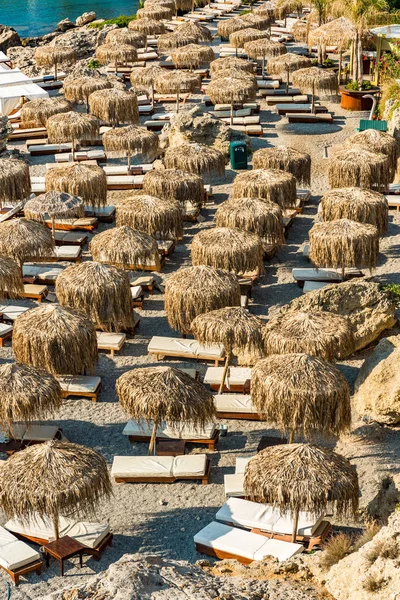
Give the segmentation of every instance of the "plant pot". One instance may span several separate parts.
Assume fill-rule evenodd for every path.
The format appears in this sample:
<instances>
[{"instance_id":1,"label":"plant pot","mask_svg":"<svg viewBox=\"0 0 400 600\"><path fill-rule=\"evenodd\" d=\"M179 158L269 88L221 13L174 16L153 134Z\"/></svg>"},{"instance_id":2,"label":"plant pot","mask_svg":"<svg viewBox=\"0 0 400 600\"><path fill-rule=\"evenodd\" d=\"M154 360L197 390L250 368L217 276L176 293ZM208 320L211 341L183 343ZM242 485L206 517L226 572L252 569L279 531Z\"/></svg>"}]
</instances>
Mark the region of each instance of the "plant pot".
<instances>
[{"instance_id":1,"label":"plant pot","mask_svg":"<svg viewBox=\"0 0 400 600\"><path fill-rule=\"evenodd\" d=\"M339 91L341 98L341 108L343 108L352 111L369 111L372 107L372 98L364 98L362 97L368 94L375 94L379 91L379 87L374 86L367 90L356 91L354 90L345 89L345 86L340 86Z\"/></svg>"}]
</instances>

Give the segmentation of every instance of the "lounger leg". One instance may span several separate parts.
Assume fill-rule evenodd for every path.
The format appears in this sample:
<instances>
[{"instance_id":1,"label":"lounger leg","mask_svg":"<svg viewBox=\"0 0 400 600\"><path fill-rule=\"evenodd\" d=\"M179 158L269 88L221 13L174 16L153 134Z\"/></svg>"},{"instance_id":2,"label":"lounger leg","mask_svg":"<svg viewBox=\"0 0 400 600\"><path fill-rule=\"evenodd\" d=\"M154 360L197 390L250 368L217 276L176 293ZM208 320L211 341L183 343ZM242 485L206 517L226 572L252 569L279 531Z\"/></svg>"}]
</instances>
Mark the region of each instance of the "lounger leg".
<instances>
[{"instance_id":1,"label":"lounger leg","mask_svg":"<svg viewBox=\"0 0 400 600\"><path fill-rule=\"evenodd\" d=\"M14 574L11 574L11 577L13 582L16 588L19 584L19 576Z\"/></svg>"},{"instance_id":2,"label":"lounger leg","mask_svg":"<svg viewBox=\"0 0 400 600\"><path fill-rule=\"evenodd\" d=\"M0 338L0 347L4 347L5 343L5 340L2 338Z\"/></svg>"},{"instance_id":3,"label":"lounger leg","mask_svg":"<svg viewBox=\"0 0 400 600\"><path fill-rule=\"evenodd\" d=\"M114 357L114 350L112 349L111 348L110 355L113 359Z\"/></svg>"}]
</instances>

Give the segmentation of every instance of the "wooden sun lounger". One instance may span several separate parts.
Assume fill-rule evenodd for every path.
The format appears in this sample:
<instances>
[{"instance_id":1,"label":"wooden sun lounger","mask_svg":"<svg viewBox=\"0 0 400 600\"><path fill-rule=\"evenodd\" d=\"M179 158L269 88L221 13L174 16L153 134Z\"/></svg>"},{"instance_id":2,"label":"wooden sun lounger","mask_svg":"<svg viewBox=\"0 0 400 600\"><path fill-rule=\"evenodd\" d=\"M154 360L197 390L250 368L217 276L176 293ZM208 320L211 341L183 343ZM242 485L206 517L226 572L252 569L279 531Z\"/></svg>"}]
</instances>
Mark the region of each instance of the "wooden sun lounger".
<instances>
[{"instance_id":1,"label":"wooden sun lounger","mask_svg":"<svg viewBox=\"0 0 400 600\"><path fill-rule=\"evenodd\" d=\"M67 231L79 230L88 231L93 231L98 225L98 219L91 217L83 217L85 218L73 219L61 219L55 222L55 226L56 230ZM52 227L51 221L45 221L45 225L50 228Z\"/></svg>"},{"instance_id":2,"label":"wooden sun lounger","mask_svg":"<svg viewBox=\"0 0 400 600\"><path fill-rule=\"evenodd\" d=\"M98 208L94 210L90 206L85 206L85 217L92 217L97 218L99 222L111 223L115 221L116 210L115 206L107 206Z\"/></svg>"},{"instance_id":3,"label":"wooden sun lounger","mask_svg":"<svg viewBox=\"0 0 400 600\"><path fill-rule=\"evenodd\" d=\"M197 445L206 445L210 451L214 451L219 439L219 434L220 434L219 430L215 430L214 434L212 439L196 438L185 438L185 442ZM152 436L138 436L128 436L130 443L134 443L143 442L149 443ZM161 441L165 439L165 438L157 436L156 441Z\"/></svg>"},{"instance_id":4,"label":"wooden sun lounger","mask_svg":"<svg viewBox=\"0 0 400 600\"><path fill-rule=\"evenodd\" d=\"M110 352L111 357L114 357L114 353L120 351L124 345L126 341L126 334L122 333L96 332L97 340L97 344L98 350L106 350Z\"/></svg>"},{"instance_id":5,"label":"wooden sun lounger","mask_svg":"<svg viewBox=\"0 0 400 600\"><path fill-rule=\"evenodd\" d=\"M160 256L160 267L156 264L134 264L124 265L125 270L138 271L149 271L160 272L161 270L165 265L165 256ZM115 263L114 266L121 268L121 265Z\"/></svg>"},{"instance_id":6,"label":"wooden sun lounger","mask_svg":"<svg viewBox=\"0 0 400 600\"><path fill-rule=\"evenodd\" d=\"M156 240L158 248L158 250L161 256L167 257L173 254L174 251L176 247L176 241L174 240Z\"/></svg>"},{"instance_id":7,"label":"wooden sun lounger","mask_svg":"<svg viewBox=\"0 0 400 600\"><path fill-rule=\"evenodd\" d=\"M130 285L133 287L140 286L142 289L148 291L152 296L154 289L155 281L154 277L150 275L151 276L133 276L130 280Z\"/></svg>"},{"instance_id":8,"label":"wooden sun lounger","mask_svg":"<svg viewBox=\"0 0 400 600\"><path fill-rule=\"evenodd\" d=\"M4 347L7 340L11 340L13 332L13 327L12 325L8 325L0 322L0 347Z\"/></svg>"},{"instance_id":9,"label":"wooden sun lounger","mask_svg":"<svg viewBox=\"0 0 400 600\"><path fill-rule=\"evenodd\" d=\"M47 138L47 131L45 127L38 128L34 128L22 129L17 128L13 130L9 137L9 141L20 139L25 140L23 139L36 138Z\"/></svg>"},{"instance_id":10,"label":"wooden sun lounger","mask_svg":"<svg viewBox=\"0 0 400 600\"><path fill-rule=\"evenodd\" d=\"M210 451L214 451L220 435L220 430L214 427L214 431L210 430L210 437L189 437L177 431L170 431L170 435L157 435L156 441L162 441L166 439L184 439L186 443L190 443L198 445L206 445ZM151 438L150 430L145 430L140 428L133 421L129 421L123 431L123 435L127 435L130 443L149 443ZM185 369L181 369L183 372L188 371Z\"/></svg>"},{"instance_id":11,"label":"wooden sun lounger","mask_svg":"<svg viewBox=\"0 0 400 600\"><path fill-rule=\"evenodd\" d=\"M148 354L154 356L157 360L161 360L167 357L174 357L197 360L213 361L216 367L225 360L225 353L222 346L215 345L203 346L195 340L182 339L178 338L171 338L159 336L153 336L148 345ZM210 351L214 348L214 352Z\"/></svg>"},{"instance_id":12,"label":"wooden sun lounger","mask_svg":"<svg viewBox=\"0 0 400 600\"><path fill-rule=\"evenodd\" d=\"M289 103L287 104L276 104L276 108L279 115L284 115L288 114L295 113L307 114L312 112L312 104ZM316 114L324 113L328 113L328 107L324 106L315 105L314 109Z\"/></svg>"},{"instance_id":13,"label":"wooden sun lounger","mask_svg":"<svg viewBox=\"0 0 400 600\"><path fill-rule=\"evenodd\" d=\"M141 286L132 286L130 287L132 299L132 306L135 307L139 307L137 308L143 309L144 299L144 295L143 290Z\"/></svg>"},{"instance_id":14,"label":"wooden sun lounger","mask_svg":"<svg viewBox=\"0 0 400 600\"><path fill-rule=\"evenodd\" d=\"M55 242L57 246L61 246L66 245L75 246L73 245L84 247L88 240L88 236L87 234L71 231L69 232L59 231L55 230Z\"/></svg>"},{"instance_id":15,"label":"wooden sun lounger","mask_svg":"<svg viewBox=\"0 0 400 600\"><path fill-rule=\"evenodd\" d=\"M101 390L101 381L100 377L84 376L61 375L57 377L62 389L62 397L67 398L72 396L77 397L86 397L92 399L93 402L96 402Z\"/></svg>"},{"instance_id":16,"label":"wooden sun lounger","mask_svg":"<svg viewBox=\"0 0 400 600\"><path fill-rule=\"evenodd\" d=\"M263 417L251 407L251 401L250 397L242 394L238 395L230 393L232 394L223 394L214 396L214 403L217 417L224 419L232 419L256 421L263 420Z\"/></svg>"},{"instance_id":17,"label":"wooden sun lounger","mask_svg":"<svg viewBox=\"0 0 400 600\"><path fill-rule=\"evenodd\" d=\"M130 457L115 456L113 462L111 473L117 483L173 483L179 480L198 480L204 485L208 485L211 468L211 461L204 455L182 455L184 456ZM160 463L160 470L169 469L170 475L152 475L151 472L141 474L137 473L129 475L129 465L134 471L137 462L141 463L145 470L146 462L151 462L154 470L154 464ZM180 471L175 467L184 461L187 463L184 473L181 468ZM194 467L194 471L190 474L190 462Z\"/></svg>"},{"instance_id":18,"label":"wooden sun lounger","mask_svg":"<svg viewBox=\"0 0 400 600\"><path fill-rule=\"evenodd\" d=\"M311 551L317 546L322 546L332 530L332 524L328 521L322 521L315 532L311 536L301 535L296 535L296 543L302 544L306 546L307 551ZM282 541L291 542L292 535L286 534L280 534L263 531L257 528L250 529L250 532L262 535L271 539L274 539Z\"/></svg>"},{"instance_id":19,"label":"wooden sun lounger","mask_svg":"<svg viewBox=\"0 0 400 600\"><path fill-rule=\"evenodd\" d=\"M41 574L42 565L42 561L38 552L29 547L25 542L19 541L17 537L2 527L0 527L0 566L11 578L15 586L19 585L20 577L34 571L39 575ZM8 594L11 595L11 589Z\"/></svg>"},{"instance_id":20,"label":"wooden sun lounger","mask_svg":"<svg viewBox=\"0 0 400 600\"><path fill-rule=\"evenodd\" d=\"M49 291L46 285L28 284L24 284L24 292L19 295L19 297L24 298L31 299L35 300L40 303L45 299Z\"/></svg>"},{"instance_id":21,"label":"wooden sun lounger","mask_svg":"<svg viewBox=\"0 0 400 600\"><path fill-rule=\"evenodd\" d=\"M299 89L291 87L286 91L286 87L281 87L280 89L264 90L260 91L262 95L267 97L267 101L269 102L270 98L277 96L282 96L289 97L303 95Z\"/></svg>"},{"instance_id":22,"label":"wooden sun lounger","mask_svg":"<svg viewBox=\"0 0 400 600\"><path fill-rule=\"evenodd\" d=\"M328 113L322 114L308 114L294 113L288 115L288 119L289 123L325 123L329 124L333 123L333 118L332 114Z\"/></svg>"},{"instance_id":23,"label":"wooden sun lounger","mask_svg":"<svg viewBox=\"0 0 400 600\"><path fill-rule=\"evenodd\" d=\"M399 213L400 209L400 195L394 194L389 194L385 196L387 200L389 208L395 208Z\"/></svg>"},{"instance_id":24,"label":"wooden sun lounger","mask_svg":"<svg viewBox=\"0 0 400 600\"><path fill-rule=\"evenodd\" d=\"M143 186L143 175L119 175L115 176L107 176L107 190L118 190L141 189Z\"/></svg>"},{"instance_id":25,"label":"wooden sun lounger","mask_svg":"<svg viewBox=\"0 0 400 600\"><path fill-rule=\"evenodd\" d=\"M228 374L225 381L223 392L226 393L249 393L251 378L251 369L244 367L230 367L228 370ZM204 384L209 385L211 390L215 391L219 391L220 384L222 379L223 367L208 367L204 379Z\"/></svg>"}]
</instances>

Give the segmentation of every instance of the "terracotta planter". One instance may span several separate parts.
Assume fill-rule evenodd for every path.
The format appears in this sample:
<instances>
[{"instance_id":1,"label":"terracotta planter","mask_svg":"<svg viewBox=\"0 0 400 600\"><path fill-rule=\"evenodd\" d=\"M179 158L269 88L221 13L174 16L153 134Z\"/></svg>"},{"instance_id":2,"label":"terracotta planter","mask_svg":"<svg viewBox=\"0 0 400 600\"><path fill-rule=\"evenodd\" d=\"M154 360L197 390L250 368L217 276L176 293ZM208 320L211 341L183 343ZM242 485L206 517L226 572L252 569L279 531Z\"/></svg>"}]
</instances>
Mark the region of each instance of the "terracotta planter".
<instances>
[{"instance_id":1,"label":"terracotta planter","mask_svg":"<svg viewBox=\"0 0 400 600\"><path fill-rule=\"evenodd\" d=\"M353 111L369 111L372 107L372 100L369 98L363 98L364 95L370 94L374 94L378 92L379 88L375 86L368 90L356 91L345 89L345 86L340 86L339 92L341 96L341 107L348 110Z\"/></svg>"}]
</instances>

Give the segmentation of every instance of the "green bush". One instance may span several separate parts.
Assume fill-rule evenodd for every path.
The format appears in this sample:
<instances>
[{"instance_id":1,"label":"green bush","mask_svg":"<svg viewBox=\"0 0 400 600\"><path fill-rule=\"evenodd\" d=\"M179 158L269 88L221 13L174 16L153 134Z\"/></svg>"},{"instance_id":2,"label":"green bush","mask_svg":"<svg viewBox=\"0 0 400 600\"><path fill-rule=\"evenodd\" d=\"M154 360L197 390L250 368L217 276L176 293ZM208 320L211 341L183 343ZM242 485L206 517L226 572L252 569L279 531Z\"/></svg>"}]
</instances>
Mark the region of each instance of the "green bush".
<instances>
[{"instance_id":1,"label":"green bush","mask_svg":"<svg viewBox=\"0 0 400 600\"><path fill-rule=\"evenodd\" d=\"M355 91L366 91L371 89L372 85L370 81L363 81L362 84L361 89L358 82L356 81L350 81L345 87L345 89Z\"/></svg>"},{"instance_id":2,"label":"green bush","mask_svg":"<svg viewBox=\"0 0 400 600\"><path fill-rule=\"evenodd\" d=\"M328 68L329 68L333 67L335 63L334 62L334 61L329 58L327 58L323 61L322 65Z\"/></svg>"},{"instance_id":3,"label":"green bush","mask_svg":"<svg viewBox=\"0 0 400 600\"><path fill-rule=\"evenodd\" d=\"M136 19L136 15L126 16L128 15L121 15L113 19L105 20L101 22L94 22L89 24L89 27L100 29L103 29L107 25L112 25L114 24L121 28L127 27L129 22Z\"/></svg>"},{"instance_id":4,"label":"green bush","mask_svg":"<svg viewBox=\"0 0 400 600\"><path fill-rule=\"evenodd\" d=\"M388 294L392 300L396 305L396 306L400 306L400 285L398 284L387 284L382 286L382 289L388 293Z\"/></svg>"},{"instance_id":5,"label":"green bush","mask_svg":"<svg viewBox=\"0 0 400 600\"><path fill-rule=\"evenodd\" d=\"M90 69L96 69L100 68L101 65L99 61L95 59L90 59L87 64L87 67Z\"/></svg>"},{"instance_id":6,"label":"green bush","mask_svg":"<svg viewBox=\"0 0 400 600\"><path fill-rule=\"evenodd\" d=\"M247 10L242 10L239 14L240 16L251 13L252 11L249 9L245 9Z\"/></svg>"}]
</instances>

